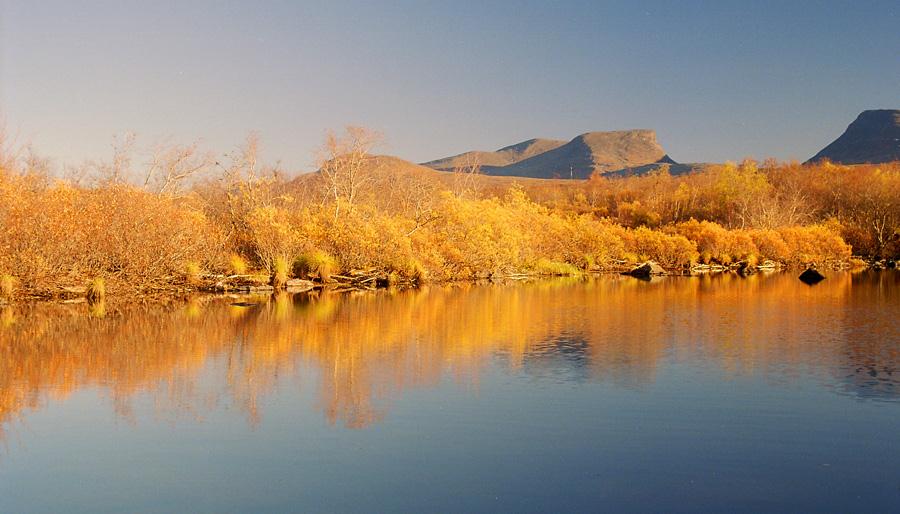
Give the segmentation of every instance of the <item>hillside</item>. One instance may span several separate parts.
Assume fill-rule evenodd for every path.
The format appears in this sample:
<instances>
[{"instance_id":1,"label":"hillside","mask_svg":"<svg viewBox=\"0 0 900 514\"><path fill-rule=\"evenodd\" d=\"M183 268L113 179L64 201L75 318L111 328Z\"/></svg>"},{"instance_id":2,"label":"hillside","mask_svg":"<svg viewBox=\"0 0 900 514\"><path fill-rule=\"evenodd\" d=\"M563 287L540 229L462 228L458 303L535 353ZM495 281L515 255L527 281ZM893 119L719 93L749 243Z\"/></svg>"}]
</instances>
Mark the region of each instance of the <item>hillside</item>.
<instances>
[{"instance_id":1,"label":"hillside","mask_svg":"<svg viewBox=\"0 0 900 514\"><path fill-rule=\"evenodd\" d=\"M828 159L836 163L847 164L882 163L900 160L900 110L883 110L864 110L847 128L842 135L811 158L808 162L816 162L824 159Z\"/></svg>"},{"instance_id":2,"label":"hillside","mask_svg":"<svg viewBox=\"0 0 900 514\"><path fill-rule=\"evenodd\" d=\"M655 132L651 130L626 130L622 131L585 133L564 144L559 141L536 139L510 146L492 153L486 152L470 152L456 156L429 162L424 165L434 169L443 170L452 169L451 163L464 163L467 159L478 158L485 175L542 178L587 178L595 171L602 173L623 173L635 170L645 172L657 168L656 164L676 164L666 153L657 141Z\"/></svg>"},{"instance_id":3,"label":"hillside","mask_svg":"<svg viewBox=\"0 0 900 514\"><path fill-rule=\"evenodd\" d=\"M453 189L458 178L456 174L440 171L393 156L385 155L373 155L367 161L364 172L369 175L377 188L389 186L399 180L422 185L430 184L444 188ZM503 192L515 183L526 187L547 186L572 183L568 180L549 180L525 177L507 176L495 176L480 174L473 177L474 183L479 189L495 192ZM303 173L292 180L289 187L300 190L321 187L318 182L321 177L317 172Z\"/></svg>"}]
</instances>

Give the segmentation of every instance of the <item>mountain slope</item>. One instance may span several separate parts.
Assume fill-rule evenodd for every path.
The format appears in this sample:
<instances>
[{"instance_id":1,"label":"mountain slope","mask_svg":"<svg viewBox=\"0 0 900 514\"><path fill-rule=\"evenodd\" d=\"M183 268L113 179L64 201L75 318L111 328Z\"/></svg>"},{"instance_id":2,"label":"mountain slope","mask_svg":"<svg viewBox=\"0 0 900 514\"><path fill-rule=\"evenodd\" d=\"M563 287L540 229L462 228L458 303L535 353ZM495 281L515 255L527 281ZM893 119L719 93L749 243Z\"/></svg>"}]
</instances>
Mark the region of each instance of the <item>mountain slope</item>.
<instances>
[{"instance_id":1,"label":"mountain slope","mask_svg":"<svg viewBox=\"0 0 900 514\"><path fill-rule=\"evenodd\" d=\"M472 151L457 155L424 163L423 166L442 171L452 171L457 168L471 165L475 163L489 167L500 167L509 165L564 145L565 141L537 138L505 147L493 152L479 151Z\"/></svg>"},{"instance_id":2,"label":"mountain slope","mask_svg":"<svg viewBox=\"0 0 900 514\"><path fill-rule=\"evenodd\" d=\"M646 170L654 169L663 163L675 164L657 142L655 132L651 130L626 130L607 132L591 132L583 134L566 143L552 140L531 140L502 149L487 156L482 152L472 152L423 164L434 169L444 170L453 169L447 165L452 162L463 163L462 159L479 157L483 173L489 175L540 178L587 178L595 171L605 174L635 169Z\"/></svg>"},{"instance_id":3,"label":"mountain slope","mask_svg":"<svg viewBox=\"0 0 900 514\"><path fill-rule=\"evenodd\" d=\"M900 110L884 110L864 110L847 128L842 135L811 158L808 162L813 162L828 159L836 163L846 164L879 163L900 160Z\"/></svg>"}]
</instances>

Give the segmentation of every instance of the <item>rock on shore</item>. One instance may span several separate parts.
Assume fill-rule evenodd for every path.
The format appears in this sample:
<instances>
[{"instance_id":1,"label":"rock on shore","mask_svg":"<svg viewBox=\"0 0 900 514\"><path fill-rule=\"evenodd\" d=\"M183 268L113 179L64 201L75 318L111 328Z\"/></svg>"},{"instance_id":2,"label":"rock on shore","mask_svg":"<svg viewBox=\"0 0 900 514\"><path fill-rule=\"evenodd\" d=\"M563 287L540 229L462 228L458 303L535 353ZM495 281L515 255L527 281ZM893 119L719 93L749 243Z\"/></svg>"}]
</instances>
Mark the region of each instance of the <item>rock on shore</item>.
<instances>
[{"instance_id":1,"label":"rock on shore","mask_svg":"<svg viewBox=\"0 0 900 514\"><path fill-rule=\"evenodd\" d=\"M808 268L798 277L801 281L809 285L813 285L818 283L827 278L819 272L814 268Z\"/></svg>"},{"instance_id":2,"label":"rock on shore","mask_svg":"<svg viewBox=\"0 0 900 514\"><path fill-rule=\"evenodd\" d=\"M629 275L640 278L648 278L652 276L657 276L666 275L669 273L657 263L653 261L647 261L637 266L628 272Z\"/></svg>"}]
</instances>

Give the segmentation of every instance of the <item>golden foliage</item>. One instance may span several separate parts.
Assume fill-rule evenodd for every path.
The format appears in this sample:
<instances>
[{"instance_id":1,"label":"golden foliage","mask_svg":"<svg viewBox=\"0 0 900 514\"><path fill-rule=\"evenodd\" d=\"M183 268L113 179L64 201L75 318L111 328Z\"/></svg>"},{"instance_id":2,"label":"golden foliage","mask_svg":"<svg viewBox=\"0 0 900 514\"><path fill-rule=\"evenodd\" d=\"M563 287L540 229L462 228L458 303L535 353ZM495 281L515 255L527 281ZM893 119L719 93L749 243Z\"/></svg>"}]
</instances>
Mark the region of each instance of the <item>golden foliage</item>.
<instances>
[{"instance_id":1,"label":"golden foliage","mask_svg":"<svg viewBox=\"0 0 900 514\"><path fill-rule=\"evenodd\" d=\"M699 262L724 264L770 260L796 265L846 261L852 252L873 257L900 258L900 165L855 166L740 163L717 166L679 177L664 170L643 176L613 179L596 176L587 181L530 183L487 194L455 194L450 183L391 168L402 161L367 154L376 138L362 129L351 129L344 138L329 138L322 164L324 171L312 180L282 181L276 169L263 167L258 160L258 141L252 136L224 170L221 180L179 185L178 195L128 185L125 176L132 163L120 155L108 167L116 178L88 187L53 179L34 165L7 158L0 173L0 270L15 279L19 293L46 294L99 277L118 292L140 292L182 281L199 284L201 272L243 274L258 268L281 283L292 272L324 279L338 270L376 270L397 278L446 280L534 272L555 274L580 269L603 270L650 258L671 269Z\"/></svg>"},{"instance_id":2,"label":"golden foliage","mask_svg":"<svg viewBox=\"0 0 900 514\"><path fill-rule=\"evenodd\" d=\"M755 262L761 258L783 263L796 265L836 263L846 261L851 255L850 247L840 238L839 227L832 225L812 225L800 227L785 227L774 229L728 230L714 222L690 220L673 226L666 230L682 235L695 244L700 254L700 263L728 265L740 261Z\"/></svg>"},{"instance_id":3,"label":"golden foliage","mask_svg":"<svg viewBox=\"0 0 900 514\"><path fill-rule=\"evenodd\" d=\"M58 182L38 184L31 177L6 174L0 177L0 268L15 276L25 292L43 294L63 285L77 285L92 277L102 277L134 290L142 290L173 281L173 277L182 277L189 264L215 265L221 252L221 241L217 227L208 221L204 212L186 201L153 194L129 186L114 185L85 189Z\"/></svg>"}]
</instances>

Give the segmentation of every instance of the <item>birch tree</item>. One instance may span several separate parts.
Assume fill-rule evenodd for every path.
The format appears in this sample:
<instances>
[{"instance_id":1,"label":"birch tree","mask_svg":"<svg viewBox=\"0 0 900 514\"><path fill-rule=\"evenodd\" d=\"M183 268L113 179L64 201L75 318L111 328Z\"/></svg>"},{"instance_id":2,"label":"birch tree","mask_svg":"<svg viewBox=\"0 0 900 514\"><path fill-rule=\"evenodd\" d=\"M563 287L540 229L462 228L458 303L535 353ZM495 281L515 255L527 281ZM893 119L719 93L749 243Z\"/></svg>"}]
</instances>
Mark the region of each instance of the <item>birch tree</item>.
<instances>
[{"instance_id":1,"label":"birch tree","mask_svg":"<svg viewBox=\"0 0 900 514\"><path fill-rule=\"evenodd\" d=\"M320 175L323 180L326 198L334 202L334 218L339 219L342 207L351 211L363 192L370 188L377 173L377 163L373 161L370 151L382 141L382 136L378 133L362 127L347 126L343 135L327 134L325 142L319 152L317 162Z\"/></svg>"}]
</instances>

